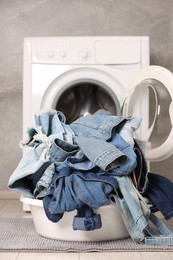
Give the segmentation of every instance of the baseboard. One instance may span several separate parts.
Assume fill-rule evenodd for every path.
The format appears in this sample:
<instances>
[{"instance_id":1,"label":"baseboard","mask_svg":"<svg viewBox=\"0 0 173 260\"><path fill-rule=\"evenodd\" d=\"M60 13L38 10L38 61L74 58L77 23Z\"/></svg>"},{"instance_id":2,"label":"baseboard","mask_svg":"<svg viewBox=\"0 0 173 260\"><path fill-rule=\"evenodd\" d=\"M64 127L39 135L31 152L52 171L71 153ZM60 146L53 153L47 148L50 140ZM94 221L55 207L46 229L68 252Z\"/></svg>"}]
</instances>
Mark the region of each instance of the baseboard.
<instances>
[{"instance_id":1,"label":"baseboard","mask_svg":"<svg viewBox=\"0 0 173 260\"><path fill-rule=\"evenodd\" d=\"M21 196L17 193L13 191L12 191L5 189L7 190L0 190L0 199L19 199L20 197Z\"/></svg>"}]
</instances>

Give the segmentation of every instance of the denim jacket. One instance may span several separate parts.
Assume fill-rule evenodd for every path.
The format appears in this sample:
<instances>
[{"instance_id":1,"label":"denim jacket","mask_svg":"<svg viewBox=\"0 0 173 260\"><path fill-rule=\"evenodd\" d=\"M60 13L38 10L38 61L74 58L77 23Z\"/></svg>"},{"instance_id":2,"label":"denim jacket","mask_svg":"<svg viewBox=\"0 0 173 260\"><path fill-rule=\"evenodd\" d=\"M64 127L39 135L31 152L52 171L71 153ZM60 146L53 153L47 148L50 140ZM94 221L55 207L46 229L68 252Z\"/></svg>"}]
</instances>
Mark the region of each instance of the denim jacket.
<instances>
[{"instance_id":1,"label":"denim jacket","mask_svg":"<svg viewBox=\"0 0 173 260\"><path fill-rule=\"evenodd\" d=\"M141 122L141 118L133 117L133 119L128 119L122 116L113 116L107 111L101 109L92 115L87 115L86 117L82 117L78 119L70 125L75 134L75 140L84 154L89 160L102 169L107 171L113 169L114 169L114 174L120 175L129 174L136 166L136 155L133 149L133 146L123 139L132 140L132 133L130 132L123 131L124 124L126 128L129 126L134 130L138 128ZM119 130L123 138L118 134Z\"/></svg>"},{"instance_id":2,"label":"denim jacket","mask_svg":"<svg viewBox=\"0 0 173 260\"><path fill-rule=\"evenodd\" d=\"M100 109L92 115L86 115L88 116L78 118L77 120L70 124L70 128L72 129L76 136L88 138L91 137L97 138L105 141L112 137L112 129L115 128L119 129L118 128L119 125L126 122L126 118L122 116L115 116L111 115L111 113L102 109Z\"/></svg>"}]
</instances>

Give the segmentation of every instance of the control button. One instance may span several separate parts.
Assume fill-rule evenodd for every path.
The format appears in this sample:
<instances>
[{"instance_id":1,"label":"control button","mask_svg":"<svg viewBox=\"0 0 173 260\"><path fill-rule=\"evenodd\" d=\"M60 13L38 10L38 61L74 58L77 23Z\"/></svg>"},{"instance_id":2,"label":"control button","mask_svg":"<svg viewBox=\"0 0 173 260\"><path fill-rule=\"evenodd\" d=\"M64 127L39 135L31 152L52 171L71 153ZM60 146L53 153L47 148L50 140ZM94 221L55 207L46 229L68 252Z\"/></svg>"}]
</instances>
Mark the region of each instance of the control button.
<instances>
[{"instance_id":1,"label":"control button","mask_svg":"<svg viewBox=\"0 0 173 260\"><path fill-rule=\"evenodd\" d=\"M89 48L82 48L84 49L80 49L78 53L80 59L86 62L92 57L92 50Z\"/></svg>"},{"instance_id":2,"label":"control button","mask_svg":"<svg viewBox=\"0 0 173 260\"><path fill-rule=\"evenodd\" d=\"M61 58L65 58L66 57L66 53L62 50L61 52L60 50L60 56Z\"/></svg>"},{"instance_id":3,"label":"control button","mask_svg":"<svg viewBox=\"0 0 173 260\"><path fill-rule=\"evenodd\" d=\"M88 58L88 54L87 50L83 50L81 54L81 55L83 59L87 59Z\"/></svg>"}]
</instances>

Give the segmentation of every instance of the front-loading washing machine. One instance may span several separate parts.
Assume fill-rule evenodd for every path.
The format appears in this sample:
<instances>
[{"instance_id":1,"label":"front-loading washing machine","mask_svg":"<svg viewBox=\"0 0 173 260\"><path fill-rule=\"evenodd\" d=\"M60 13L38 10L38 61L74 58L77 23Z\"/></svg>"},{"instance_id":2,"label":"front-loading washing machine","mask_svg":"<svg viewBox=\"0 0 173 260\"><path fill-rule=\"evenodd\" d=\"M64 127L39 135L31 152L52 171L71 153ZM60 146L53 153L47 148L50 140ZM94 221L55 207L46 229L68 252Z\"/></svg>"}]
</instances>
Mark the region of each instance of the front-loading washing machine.
<instances>
[{"instance_id":1,"label":"front-loading washing machine","mask_svg":"<svg viewBox=\"0 0 173 260\"><path fill-rule=\"evenodd\" d=\"M135 131L135 137L143 141L147 144L146 149L146 159L149 161L157 161L162 160L170 156L173 152L173 131L172 127L173 121L172 114L173 116L173 74L166 69L158 66L149 66L149 37L143 37L42 37L34 38L26 38L24 42L24 65L23 110L23 137L25 138L26 127L34 122L34 114L43 109L47 109L51 108L62 111L65 115L68 123L72 122L79 117L92 114L100 108L108 110L114 115L139 115L143 119L139 130ZM116 227L117 231L116 236L113 228L114 222L108 218L110 209L110 216L114 215L118 216L117 211L112 213L112 207L104 214L103 212L103 219L106 223L101 231L93 232L91 236L86 235L86 233L77 233L70 229L70 225L65 224L67 232L63 232L60 225L55 235L55 227L48 223L47 236L52 238L89 241L98 240L108 240L126 237L127 233L119 217ZM33 210L34 220L38 233L45 235L43 225L41 221L41 214L43 215L41 202L23 198L22 201L29 204ZM23 210L27 210L26 205ZM104 206L101 210L105 210Z\"/></svg>"},{"instance_id":2,"label":"front-loading washing machine","mask_svg":"<svg viewBox=\"0 0 173 260\"><path fill-rule=\"evenodd\" d=\"M25 135L26 129L33 121L35 113L42 109L52 108L62 111L65 115L67 119L67 123L70 123L79 117L93 113L100 108L108 110L113 114L118 115L122 114L127 115L140 115L143 119L140 128L136 133L136 138L140 139L147 142L146 159L153 161L163 160L172 154L172 122L171 117L173 90L172 91L173 79L172 73L165 69L157 66L149 66L149 37L113 37L33 37L25 39L24 44L23 117L23 134Z\"/></svg>"},{"instance_id":3,"label":"front-loading washing machine","mask_svg":"<svg viewBox=\"0 0 173 260\"><path fill-rule=\"evenodd\" d=\"M65 114L68 124L81 116L93 113L100 108L108 109L112 114L119 115L122 113L122 107L127 95L129 84L139 70L146 68L149 64L149 41L148 37L56 37L50 38L26 38L24 42L24 78L23 101L23 127L24 133L29 123L33 120L34 116L40 109L49 108L53 108L61 111ZM146 104L146 99L142 101Z\"/></svg>"}]
</instances>

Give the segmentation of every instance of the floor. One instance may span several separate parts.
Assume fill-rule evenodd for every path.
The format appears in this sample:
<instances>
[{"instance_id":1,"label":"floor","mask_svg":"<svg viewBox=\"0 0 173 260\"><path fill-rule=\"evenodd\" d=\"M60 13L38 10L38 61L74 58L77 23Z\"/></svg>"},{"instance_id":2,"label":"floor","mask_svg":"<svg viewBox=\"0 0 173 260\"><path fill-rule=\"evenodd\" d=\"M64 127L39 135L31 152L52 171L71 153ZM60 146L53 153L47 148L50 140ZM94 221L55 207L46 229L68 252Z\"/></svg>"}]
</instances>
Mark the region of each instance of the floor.
<instances>
[{"instance_id":1,"label":"floor","mask_svg":"<svg viewBox=\"0 0 173 260\"><path fill-rule=\"evenodd\" d=\"M146 260L150 259L157 260L173 260L173 252L137 252L121 252L113 253L115 252L105 253L39 253L17 252L0 252L0 259L3 260L69 260L67 259L74 260L116 260L132 260L130 259L137 260ZM6 199L1 197L3 196L0 196L0 210L0 216L3 217L15 217L30 218L32 214L28 213L27 213L22 210L22 205L19 200L20 199Z\"/></svg>"}]
</instances>

